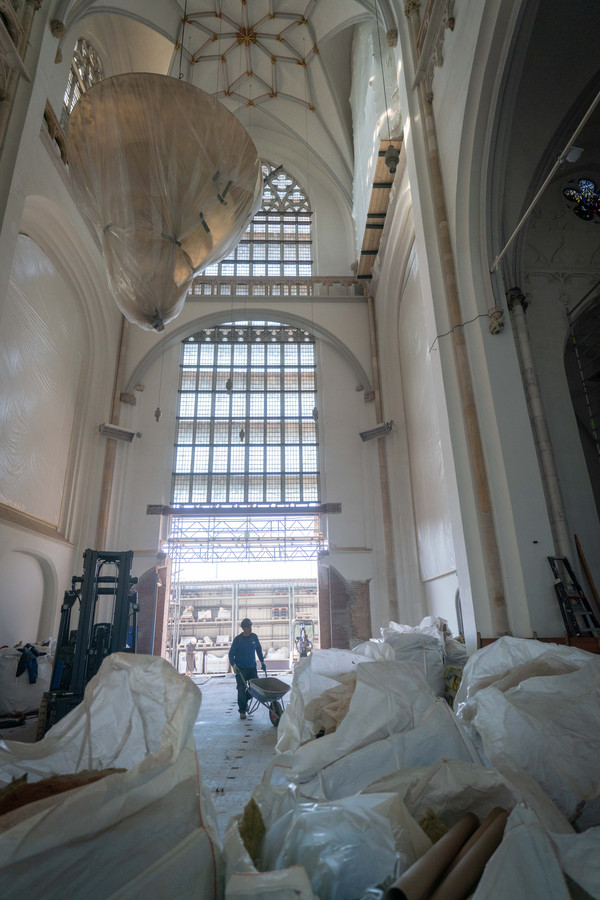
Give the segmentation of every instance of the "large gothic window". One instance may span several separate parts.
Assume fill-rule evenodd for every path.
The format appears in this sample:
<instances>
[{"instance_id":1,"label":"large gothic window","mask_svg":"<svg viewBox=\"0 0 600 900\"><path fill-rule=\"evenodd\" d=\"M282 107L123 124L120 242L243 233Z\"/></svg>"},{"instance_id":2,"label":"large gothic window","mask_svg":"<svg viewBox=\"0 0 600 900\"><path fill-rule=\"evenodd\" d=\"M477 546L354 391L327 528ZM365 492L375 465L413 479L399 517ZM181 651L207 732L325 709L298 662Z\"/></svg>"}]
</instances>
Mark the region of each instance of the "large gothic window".
<instances>
[{"instance_id":1,"label":"large gothic window","mask_svg":"<svg viewBox=\"0 0 600 900\"><path fill-rule=\"evenodd\" d=\"M240 278L303 278L312 276L311 213L308 198L298 183L280 166L263 163L264 188L262 205L238 245L230 256L205 270L204 275Z\"/></svg>"},{"instance_id":2,"label":"large gothic window","mask_svg":"<svg viewBox=\"0 0 600 900\"><path fill-rule=\"evenodd\" d=\"M179 403L172 496L173 505L203 504L225 506L233 504L286 504L319 504L319 485L314 338L308 331L272 322L237 322L203 330L185 340L182 351Z\"/></svg>"},{"instance_id":3,"label":"large gothic window","mask_svg":"<svg viewBox=\"0 0 600 900\"><path fill-rule=\"evenodd\" d=\"M80 97L96 83L102 80L104 76L104 70L102 61L93 45L84 38L79 38L74 48L73 56L63 100L63 109L61 119L61 123L64 127L73 108Z\"/></svg>"}]
</instances>

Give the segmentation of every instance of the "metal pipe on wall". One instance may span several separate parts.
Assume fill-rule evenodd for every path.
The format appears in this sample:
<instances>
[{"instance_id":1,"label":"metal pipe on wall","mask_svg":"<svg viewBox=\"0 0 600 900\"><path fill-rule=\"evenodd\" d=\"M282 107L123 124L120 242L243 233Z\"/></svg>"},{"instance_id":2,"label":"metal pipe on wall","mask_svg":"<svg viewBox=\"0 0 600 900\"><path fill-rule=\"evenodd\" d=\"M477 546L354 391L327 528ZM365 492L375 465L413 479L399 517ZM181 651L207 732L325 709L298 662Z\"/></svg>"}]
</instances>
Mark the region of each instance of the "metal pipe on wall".
<instances>
[{"instance_id":1,"label":"metal pipe on wall","mask_svg":"<svg viewBox=\"0 0 600 900\"><path fill-rule=\"evenodd\" d=\"M457 368L461 400L478 508L479 523L492 603L492 616L496 633L505 635L509 630L509 625L497 538L493 518L490 492L473 389L473 383L462 324L463 318L457 284L456 270L448 223L432 102L427 96L424 82L421 78L418 85L420 107L424 121L424 133L427 149L437 231L440 248L446 299ZM419 3L413 0L406 4L405 11L410 23L413 47L416 48L420 24Z\"/></svg>"}]
</instances>

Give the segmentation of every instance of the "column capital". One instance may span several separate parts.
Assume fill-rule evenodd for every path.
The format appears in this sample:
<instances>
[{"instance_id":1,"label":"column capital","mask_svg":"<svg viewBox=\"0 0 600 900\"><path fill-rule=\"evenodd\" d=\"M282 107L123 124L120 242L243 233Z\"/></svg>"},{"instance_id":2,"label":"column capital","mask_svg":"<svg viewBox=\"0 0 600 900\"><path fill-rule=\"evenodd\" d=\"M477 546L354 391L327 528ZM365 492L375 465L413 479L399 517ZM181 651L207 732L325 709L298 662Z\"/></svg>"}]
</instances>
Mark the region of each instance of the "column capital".
<instances>
[{"instance_id":1,"label":"column capital","mask_svg":"<svg viewBox=\"0 0 600 900\"><path fill-rule=\"evenodd\" d=\"M52 19L50 23L50 27L52 35L56 38L61 39L66 34L66 29L64 23L60 20L56 19Z\"/></svg>"},{"instance_id":2,"label":"column capital","mask_svg":"<svg viewBox=\"0 0 600 900\"><path fill-rule=\"evenodd\" d=\"M420 9L420 0L406 0L404 8L405 15L408 19L414 13L418 13Z\"/></svg>"}]
</instances>

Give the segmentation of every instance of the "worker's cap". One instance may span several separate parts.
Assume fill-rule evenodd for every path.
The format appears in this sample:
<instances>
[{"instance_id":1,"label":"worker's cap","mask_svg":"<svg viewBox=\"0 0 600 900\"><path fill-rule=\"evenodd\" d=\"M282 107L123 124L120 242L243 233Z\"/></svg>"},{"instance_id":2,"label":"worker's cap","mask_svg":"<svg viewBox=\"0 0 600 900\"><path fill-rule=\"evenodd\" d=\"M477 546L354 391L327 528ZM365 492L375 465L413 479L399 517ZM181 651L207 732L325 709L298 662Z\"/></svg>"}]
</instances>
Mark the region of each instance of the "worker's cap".
<instances>
[{"instance_id":1,"label":"worker's cap","mask_svg":"<svg viewBox=\"0 0 600 900\"><path fill-rule=\"evenodd\" d=\"M197 638L195 637L191 637L190 640L190 642L195 643L197 643Z\"/></svg>"},{"instance_id":2,"label":"worker's cap","mask_svg":"<svg viewBox=\"0 0 600 900\"><path fill-rule=\"evenodd\" d=\"M241 622L241 626L242 628L251 627L252 623L250 619L248 618L244 618Z\"/></svg>"}]
</instances>

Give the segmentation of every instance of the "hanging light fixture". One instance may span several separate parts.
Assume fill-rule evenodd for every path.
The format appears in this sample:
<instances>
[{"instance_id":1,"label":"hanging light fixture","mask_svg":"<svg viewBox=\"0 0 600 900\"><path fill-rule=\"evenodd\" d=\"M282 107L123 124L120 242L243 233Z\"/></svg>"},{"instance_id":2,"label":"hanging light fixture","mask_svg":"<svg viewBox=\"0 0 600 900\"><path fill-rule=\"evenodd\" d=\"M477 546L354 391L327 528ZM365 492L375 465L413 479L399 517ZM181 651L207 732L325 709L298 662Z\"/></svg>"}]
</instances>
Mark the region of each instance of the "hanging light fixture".
<instances>
[{"instance_id":1,"label":"hanging light fixture","mask_svg":"<svg viewBox=\"0 0 600 900\"><path fill-rule=\"evenodd\" d=\"M255 146L239 121L217 100L189 83L162 75L134 73L101 80L81 97L70 116L67 139L70 174L78 204L99 232L111 287L118 305L127 319L145 329L159 331L180 312L195 273L224 257L237 243L262 200L262 172Z\"/></svg>"}]
</instances>

